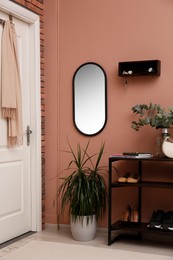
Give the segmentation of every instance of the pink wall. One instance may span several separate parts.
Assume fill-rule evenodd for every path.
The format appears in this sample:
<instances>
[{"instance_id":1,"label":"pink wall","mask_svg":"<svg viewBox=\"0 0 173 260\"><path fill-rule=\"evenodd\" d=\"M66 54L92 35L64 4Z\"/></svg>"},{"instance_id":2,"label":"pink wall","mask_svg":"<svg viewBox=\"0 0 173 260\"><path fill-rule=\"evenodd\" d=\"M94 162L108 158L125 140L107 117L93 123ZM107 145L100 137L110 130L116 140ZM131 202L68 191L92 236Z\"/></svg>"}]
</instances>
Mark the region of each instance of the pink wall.
<instances>
[{"instance_id":1,"label":"pink wall","mask_svg":"<svg viewBox=\"0 0 173 260\"><path fill-rule=\"evenodd\" d=\"M46 223L56 223L57 219L57 212L59 209L53 208L53 200L56 192L55 189L59 182L55 175L60 176L60 172L66 167L69 159L61 150L67 149L67 143L66 138L68 137L72 145L76 145L79 141L83 144L87 143L88 137L81 135L75 128L73 123L72 98L72 78L75 71L81 64L91 61L100 64L104 69L107 75L108 101L108 118L106 127L100 134L90 138L92 146L92 153L97 152L101 142L105 139L106 145L103 161L104 166L108 164L108 156L113 153L119 153L125 151L145 151L154 152L155 142L155 136L160 131L147 127L138 132L133 131L130 126L134 116L131 111L131 107L138 103L159 103L164 106L173 105L172 97L173 87L173 34L172 30L173 20L172 12L173 4L171 0L147 0L143 1L135 0L128 1L124 0L119 1L111 0L89 0L85 1L77 0L70 1L66 0L53 0L51 1L45 0L45 43L46 109ZM125 87L123 79L118 77L118 62L130 60L146 60L149 59L157 59L161 60L161 77L146 77L129 78L127 87ZM117 216L121 213L124 206L120 201L117 203L120 213L116 212ZM107 215L100 225L101 226L107 226ZM146 218L150 216L153 205L149 206L150 212L144 214ZM148 192L144 192L144 201L148 201ZM119 191L115 195L123 196ZM63 222L68 223L68 216ZM131 204L134 203L135 193ZM123 167L121 171L126 171Z\"/></svg>"}]
</instances>

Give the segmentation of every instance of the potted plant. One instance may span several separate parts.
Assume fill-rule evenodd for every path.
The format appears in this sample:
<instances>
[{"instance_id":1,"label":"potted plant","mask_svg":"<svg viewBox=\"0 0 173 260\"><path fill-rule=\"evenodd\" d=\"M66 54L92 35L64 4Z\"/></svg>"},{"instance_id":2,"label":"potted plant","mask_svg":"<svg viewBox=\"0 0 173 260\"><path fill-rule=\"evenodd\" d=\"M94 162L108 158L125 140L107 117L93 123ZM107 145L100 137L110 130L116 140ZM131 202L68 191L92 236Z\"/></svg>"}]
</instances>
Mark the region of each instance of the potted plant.
<instances>
[{"instance_id":1,"label":"potted plant","mask_svg":"<svg viewBox=\"0 0 173 260\"><path fill-rule=\"evenodd\" d=\"M135 130L137 131L142 127L146 125L150 125L151 127L155 127L156 129L160 128L164 129L168 129L169 127L173 125L173 106L170 106L167 110L159 105L150 103L149 105L143 104L138 104L133 107L132 108L133 113L141 115L138 121L132 121L132 123L131 127Z\"/></svg>"},{"instance_id":2,"label":"potted plant","mask_svg":"<svg viewBox=\"0 0 173 260\"><path fill-rule=\"evenodd\" d=\"M96 154L90 156L88 151L89 145L89 140L83 150L80 144L77 144L77 149L76 154L68 141L70 151L66 151L72 155L72 160L70 161L66 170L71 171L66 177L60 178L63 180L57 192L57 196L61 196L62 200L61 207L63 213L66 206L69 205L69 213L71 217L71 231L74 239L76 240L85 241L93 239L95 235L96 227L96 221L104 215L106 209L107 191L106 183L104 177L105 171L107 171L104 166L99 166L103 154L104 148L104 142L101 146L99 152L95 158ZM82 232L81 234L78 234L78 230ZM86 228L88 230L83 230Z\"/></svg>"}]
</instances>

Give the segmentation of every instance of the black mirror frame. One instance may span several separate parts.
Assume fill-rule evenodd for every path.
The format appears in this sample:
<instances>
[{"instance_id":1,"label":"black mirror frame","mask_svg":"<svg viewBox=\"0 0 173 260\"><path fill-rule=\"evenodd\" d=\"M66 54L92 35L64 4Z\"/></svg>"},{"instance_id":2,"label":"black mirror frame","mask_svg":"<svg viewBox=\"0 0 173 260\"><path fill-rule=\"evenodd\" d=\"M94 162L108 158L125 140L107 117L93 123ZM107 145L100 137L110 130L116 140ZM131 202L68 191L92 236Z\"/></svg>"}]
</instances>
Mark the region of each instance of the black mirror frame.
<instances>
[{"instance_id":1,"label":"black mirror frame","mask_svg":"<svg viewBox=\"0 0 173 260\"><path fill-rule=\"evenodd\" d=\"M73 121L76 128L80 133L86 136L94 136L98 134L105 128L107 121L107 113L108 115L107 106L107 77L105 71L102 66L97 63L93 62L88 62L84 63L77 68L73 76L72 83L73 88L71 89L73 89L72 93L73 91L72 97L73 95ZM104 75L105 83L105 89L104 87L105 91L105 121L101 129L98 131L92 134L87 134L81 131L77 126L75 120L75 92L74 90L75 86L74 81L75 83L75 77L77 73L82 67L87 65L88 64L92 64L98 66L102 71Z\"/></svg>"}]
</instances>

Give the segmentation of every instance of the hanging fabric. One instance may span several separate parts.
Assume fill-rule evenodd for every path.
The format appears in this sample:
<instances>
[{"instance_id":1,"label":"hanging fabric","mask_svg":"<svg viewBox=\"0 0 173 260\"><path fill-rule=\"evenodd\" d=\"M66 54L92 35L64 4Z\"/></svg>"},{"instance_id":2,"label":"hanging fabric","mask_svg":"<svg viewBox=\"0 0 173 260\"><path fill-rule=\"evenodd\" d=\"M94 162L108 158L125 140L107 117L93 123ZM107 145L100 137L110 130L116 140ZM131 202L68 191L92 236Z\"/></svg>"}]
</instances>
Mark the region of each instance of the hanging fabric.
<instances>
[{"instance_id":1,"label":"hanging fabric","mask_svg":"<svg viewBox=\"0 0 173 260\"><path fill-rule=\"evenodd\" d=\"M23 145L22 112L21 85L19 67L17 48L17 39L15 29L15 25L10 21L5 21L2 37L1 72L1 114L2 118L7 119L7 130L8 146L11 147L18 145Z\"/></svg>"}]
</instances>

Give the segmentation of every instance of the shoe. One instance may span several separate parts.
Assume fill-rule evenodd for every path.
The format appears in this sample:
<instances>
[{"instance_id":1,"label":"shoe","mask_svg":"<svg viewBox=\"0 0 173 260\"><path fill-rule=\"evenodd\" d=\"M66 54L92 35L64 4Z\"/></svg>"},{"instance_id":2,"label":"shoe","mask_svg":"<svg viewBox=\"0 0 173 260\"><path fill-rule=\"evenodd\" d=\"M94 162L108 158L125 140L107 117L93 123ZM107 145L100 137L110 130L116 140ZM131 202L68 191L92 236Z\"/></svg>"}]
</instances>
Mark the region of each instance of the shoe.
<instances>
[{"instance_id":1,"label":"shoe","mask_svg":"<svg viewBox=\"0 0 173 260\"><path fill-rule=\"evenodd\" d=\"M135 173L133 174L127 178L127 182L130 183L137 183L139 181L139 177L138 173Z\"/></svg>"},{"instance_id":2,"label":"shoe","mask_svg":"<svg viewBox=\"0 0 173 260\"><path fill-rule=\"evenodd\" d=\"M127 182L127 178L130 177L131 173L130 175L130 172L126 172L128 173L125 173L125 175L121 177L118 178L118 182L124 183Z\"/></svg>"},{"instance_id":3,"label":"shoe","mask_svg":"<svg viewBox=\"0 0 173 260\"><path fill-rule=\"evenodd\" d=\"M139 220L139 213L136 207L134 207L131 211L130 223L131 222L137 223Z\"/></svg>"},{"instance_id":4,"label":"shoe","mask_svg":"<svg viewBox=\"0 0 173 260\"><path fill-rule=\"evenodd\" d=\"M173 211L169 211L164 213L163 220L161 225L161 229L164 230L168 230L173 231Z\"/></svg>"},{"instance_id":5,"label":"shoe","mask_svg":"<svg viewBox=\"0 0 173 260\"><path fill-rule=\"evenodd\" d=\"M130 221L131 213L131 207L128 205L126 209L124 211L121 218L122 221L129 222Z\"/></svg>"},{"instance_id":6,"label":"shoe","mask_svg":"<svg viewBox=\"0 0 173 260\"><path fill-rule=\"evenodd\" d=\"M164 215L164 211L162 210L156 210L158 211L153 211L152 217L148 225L147 224L147 228L152 229L160 229L162 224Z\"/></svg>"}]
</instances>

